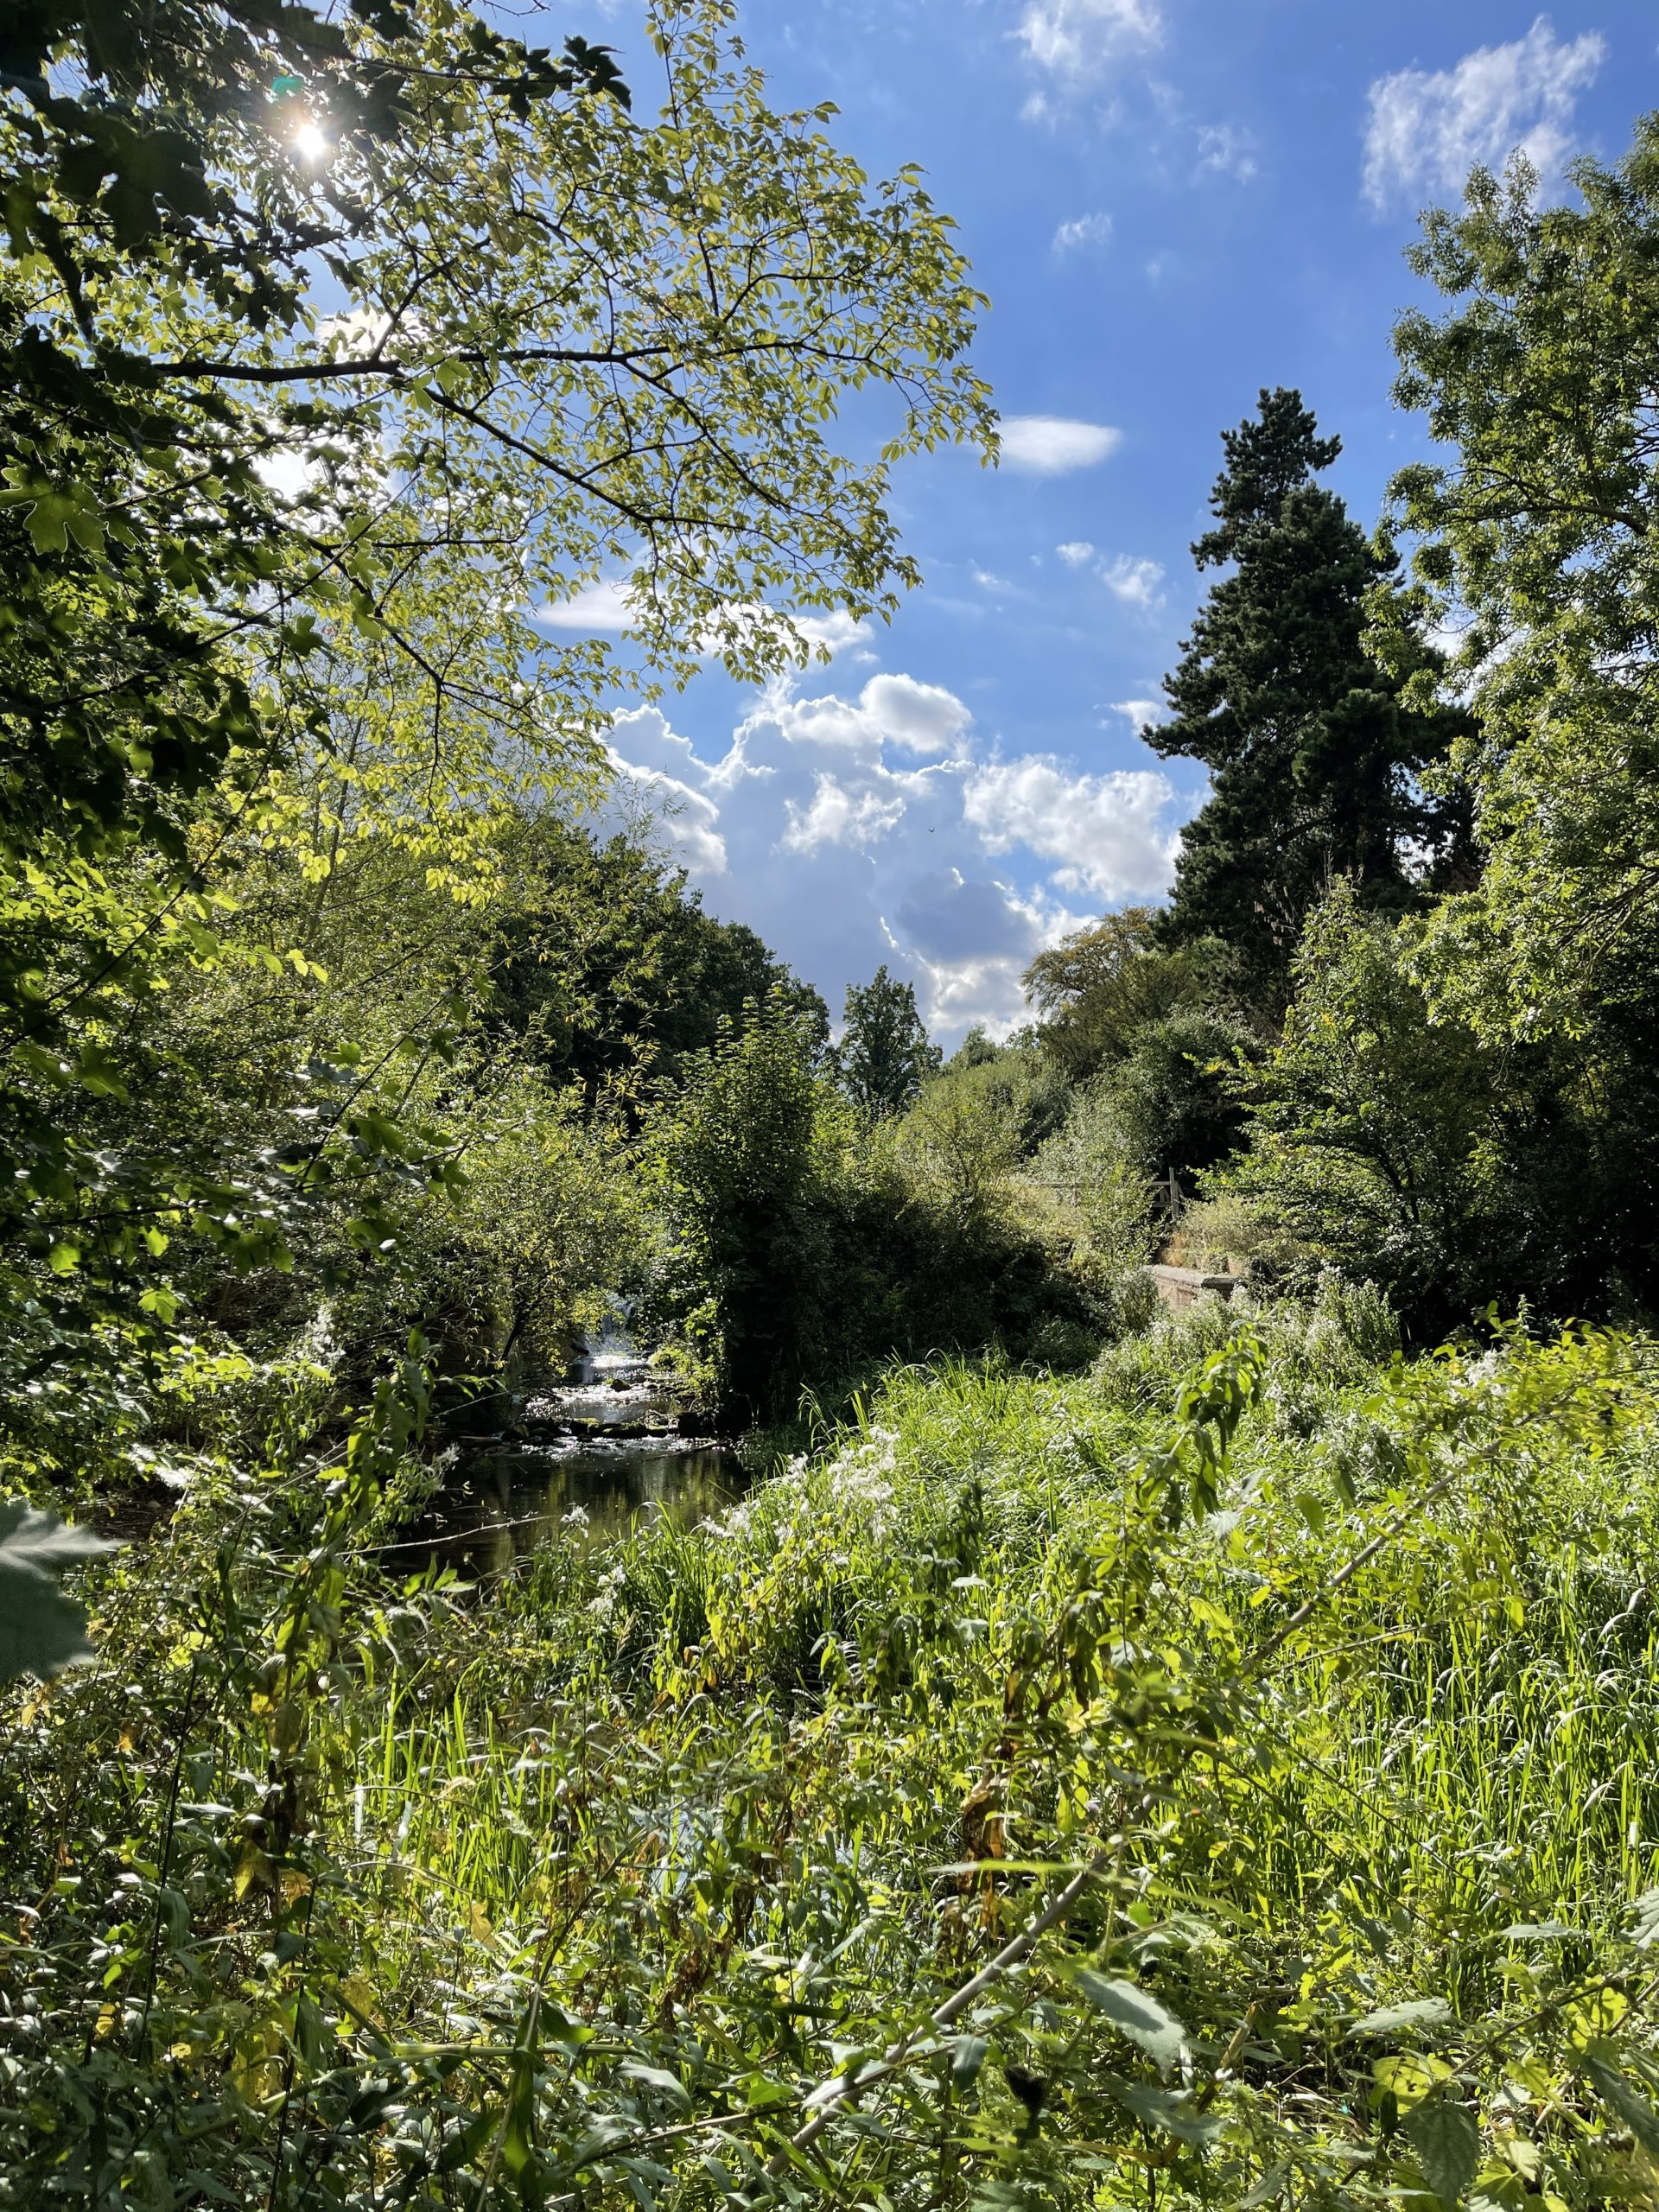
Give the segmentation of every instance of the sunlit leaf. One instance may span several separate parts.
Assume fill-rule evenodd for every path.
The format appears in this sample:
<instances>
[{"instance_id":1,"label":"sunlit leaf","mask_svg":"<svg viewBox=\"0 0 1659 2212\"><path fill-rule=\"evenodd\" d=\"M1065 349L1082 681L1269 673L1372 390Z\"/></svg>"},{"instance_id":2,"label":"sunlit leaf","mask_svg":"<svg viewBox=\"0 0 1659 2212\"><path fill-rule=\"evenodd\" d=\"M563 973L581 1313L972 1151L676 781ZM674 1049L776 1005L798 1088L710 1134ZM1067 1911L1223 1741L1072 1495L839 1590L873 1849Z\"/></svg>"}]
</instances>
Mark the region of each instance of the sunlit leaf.
<instances>
[{"instance_id":1,"label":"sunlit leaf","mask_svg":"<svg viewBox=\"0 0 1659 2212\"><path fill-rule=\"evenodd\" d=\"M43 1679L91 1655L83 1608L62 1593L58 1583L65 1570L109 1553L115 1547L89 1532L67 1524L52 1514L37 1510L21 1499L0 1500L0 1681L29 1673Z\"/></svg>"},{"instance_id":2,"label":"sunlit leaf","mask_svg":"<svg viewBox=\"0 0 1659 2212\"><path fill-rule=\"evenodd\" d=\"M1149 2056L1166 2073L1179 2062L1185 2042L1185 2031L1180 2023L1150 1993L1122 1978L1103 1976L1090 1969L1082 1969L1075 1977L1079 1990L1120 2031Z\"/></svg>"}]
</instances>

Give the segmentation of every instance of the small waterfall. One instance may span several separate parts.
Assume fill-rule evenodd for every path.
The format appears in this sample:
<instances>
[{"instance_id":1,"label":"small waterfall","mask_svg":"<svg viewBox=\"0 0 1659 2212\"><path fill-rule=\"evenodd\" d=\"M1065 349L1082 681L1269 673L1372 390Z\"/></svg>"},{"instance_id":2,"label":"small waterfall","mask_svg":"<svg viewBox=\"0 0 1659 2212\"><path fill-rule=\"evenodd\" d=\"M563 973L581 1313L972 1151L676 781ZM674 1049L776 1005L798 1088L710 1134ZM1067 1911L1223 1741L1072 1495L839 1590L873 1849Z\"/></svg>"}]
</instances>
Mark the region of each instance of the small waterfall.
<instances>
[{"instance_id":1,"label":"small waterfall","mask_svg":"<svg viewBox=\"0 0 1659 2212\"><path fill-rule=\"evenodd\" d=\"M647 1376L648 1362L637 1348L632 1335L633 1300L618 1298L613 1303L598 1331L585 1339L575 1361L574 1379L579 1387L617 1386L642 1382Z\"/></svg>"}]
</instances>

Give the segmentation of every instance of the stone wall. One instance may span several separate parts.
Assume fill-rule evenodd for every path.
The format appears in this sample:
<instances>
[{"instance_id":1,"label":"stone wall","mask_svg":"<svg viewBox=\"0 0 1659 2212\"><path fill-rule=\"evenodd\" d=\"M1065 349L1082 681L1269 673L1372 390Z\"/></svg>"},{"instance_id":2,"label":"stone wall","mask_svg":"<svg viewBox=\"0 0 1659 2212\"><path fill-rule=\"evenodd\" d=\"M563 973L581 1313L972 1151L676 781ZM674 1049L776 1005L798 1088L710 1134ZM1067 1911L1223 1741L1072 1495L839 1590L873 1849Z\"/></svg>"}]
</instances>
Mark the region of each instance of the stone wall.
<instances>
[{"instance_id":1,"label":"stone wall","mask_svg":"<svg viewBox=\"0 0 1659 2212\"><path fill-rule=\"evenodd\" d=\"M1209 1274L1198 1269L1160 1263L1150 1266L1148 1269L1161 1303L1175 1312L1193 1305L1205 1291L1211 1291L1228 1300L1243 1279L1230 1274Z\"/></svg>"}]
</instances>

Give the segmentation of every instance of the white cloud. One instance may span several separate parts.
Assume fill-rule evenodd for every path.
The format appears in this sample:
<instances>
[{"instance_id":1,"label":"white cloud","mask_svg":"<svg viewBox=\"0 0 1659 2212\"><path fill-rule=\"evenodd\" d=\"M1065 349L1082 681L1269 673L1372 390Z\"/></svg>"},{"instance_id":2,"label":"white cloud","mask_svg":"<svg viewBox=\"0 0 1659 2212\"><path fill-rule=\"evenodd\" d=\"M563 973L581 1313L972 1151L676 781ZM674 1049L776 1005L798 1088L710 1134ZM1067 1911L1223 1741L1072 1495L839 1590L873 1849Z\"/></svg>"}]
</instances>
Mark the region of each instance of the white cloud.
<instances>
[{"instance_id":1,"label":"white cloud","mask_svg":"<svg viewBox=\"0 0 1659 2212\"><path fill-rule=\"evenodd\" d=\"M947 1047L974 1021L1000 1034L1026 1019L1020 978L1034 954L1111 903L1156 895L1169 880L1186 804L1156 770L1093 774L1066 760L1030 754L975 764L969 708L945 687L893 672L873 676L851 696L799 697L799 677L771 685L741 721L705 729L706 756L652 704L616 716L608 734L620 782L600 821L606 830L658 814L663 838L707 893L712 912L751 925L837 1009L848 982L866 980L881 962L914 979L925 1018Z\"/></svg>"},{"instance_id":2,"label":"white cloud","mask_svg":"<svg viewBox=\"0 0 1659 2212\"><path fill-rule=\"evenodd\" d=\"M626 579L601 579L588 585L565 601L545 604L536 610L536 619L545 626L580 632L588 635L622 632L633 617L626 598Z\"/></svg>"},{"instance_id":3,"label":"white cloud","mask_svg":"<svg viewBox=\"0 0 1659 2212\"><path fill-rule=\"evenodd\" d=\"M1096 73L1122 51L1155 46L1162 37L1162 15L1155 0L1027 0L1017 33L1033 62L1064 79L1081 79Z\"/></svg>"},{"instance_id":4,"label":"white cloud","mask_svg":"<svg viewBox=\"0 0 1659 2212\"><path fill-rule=\"evenodd\" d=\"M1177 837L1164 818L1176 795L1167 778L1157 771L1122 770L1095 776L1076 773L1052 756L1033 755L984 766L969 775L963 790L963 814L990 853L1006 853L1020 844L1044 859L1062 864L1053 880L1067 893L1090 891L1107 900L1162 893L1172 875Z\"/></svg>"},{"instance_id":5,"label":"white cloud","mask_svg":"<svg viewBox=\"0 0 1659 2212\"><path fill-rule=\"evenodd\" d=\"M1497 168L1518 148L1546 180L1558 171L1571 146L1571 129L1578 95L1593 82L1607 54L1606 42L1598 32L1586 32L1570 42L1555 40L1548 17L1541 15L1525 36L1509 44L1478 48L1445 71L1404 70L1377 80L1370 87L1363 181L1366 195L1379 210L1404 194L1458 194L1473 165Z\"/></svg>"},{"instance_id":6,"label":"white cloud","mask_svg":"<svg viewBox=\"0 0 1659 2212\"><path fill-rule=\"evenodd\" d=\"M818 774L814 796L804 808L793 800L785 800L786 825L779 842L785 849L807 855L825 844L867 845L896 828L906 811L902 797L884 797L876 790L850 792L833 775Z\"/></svg>"},{"instance_id":7,"label":"white cloud","mask_svg":"<svg viewBox=\"0 0 1659 2212\"><path fill-rule=\"evenodd\" d=\"M1055 230L1051 250L1061 254L1080 248L1103 248L1110 242L1114 221L1109 213L1096 212L1061 221Z\"/></svg>"},{"instance_id":8,"label":"white cloud","mask_svg":"<svg viewBox=\"0 0 1659 2212\"><path fill-rule=\"evenodd\" d=\"M795 627L810 645L823 648L834 656L868 636L868 625L856 620L843 609L836 609L817 614L797 612L791 617Z\"/></svg>"},{"instance_id":9,"label":"white cloud","mask_svg":"<svg viewBox=\"0 0 1659 2212\"><path fill-rule=\"evenodd\" d=\"M613 767L660 818L665 839L692 874L713 878L727 874L728 863L728 846L720 829L720 810L709 798L673 778L629 761L613 748L608 748Z\"/></svg>"},{"instance_id":10,"label":"white cloud","mask_svg":"<svg viewBox=\"0 0 1659 2212\"><path fill-rule=\"evenodd\" d=\"M1109 590L1122 602L1147 609L1160 602L1165 572L1160 563L1147 558L1135 558L1120 554L1109 563L1102 563L1099 572Z\"/></svg>"},{"instance_id":11,"label":"white cloud","mask_svg":"<svg viewBox=\"0 0 1659 2212\"><path fill-rule=\"evenodd\" d=\"M715 878L728 873L728 855L718 804L696 785L715 782L717 772L698 758L689 741L674 730L658 709L646 706L613 717L607 750L624 792L658 818L664 839L694 874Z\"/></svg>"},{"instance_id":12,"label":"white cloud","mask_svg":"<svg viewBox=\"0 0 1659 2212\"><path fill-rule=\"evenodd\" d=\"M1150 699L1129 698L1110 703L1110 711L1127 716L1138 732L1145 724L1160 721L1166 711L1160 702Z\"/></svg>"},{"instance_id":13,"label":"white cloud","mask_svg":"<svg viewBox=\"0 0 1659 2212\"><path fill-rule=\"evenodd\" d=\"M1036 954L1089 919L1039 892L1024 898L1008 883L966 874L953 865L913 879L887 923L894 943L918 973L925 1020L932 1027L957 1032L976 1022L1000 1037L1028 1018L1022 982L1023 972Z\"/></svg>"},{"instance_id":14,"label":"white cloud","mask_svg":"<svg viewBox=\"0 0 1659 2212\"><path fill-rule=\"evenodd\" d=\"M957 1036L976 1026L999 1042L1029 1018L1022 981L1023 971L1045 942L1039 938L1024 956L973 957L957 961L932 961L916 952L910 957L921 986L919 995L924 1020L931 1033Z\"/></svg>"},{"instance_id":15,"label":"white cloud","mask_svg":"<svg viewBox=\"0 0 1659 2212\"><path fill-rule=\"evenodd\" d=\"M881 674L869 678L855 702L834 695L802 700L783 687L770 696L757 718L774 722L791 743L820 745L876 756L889 742L913 754L940 754L961 742L973 719L969 709L950 690L901 674Z\"/></svg>"},{"instance_id":16,"label":"white cloud","mask_svg":"<svg viewBox=\"0 0 1659 2212\"><path fill-rule=\"evenodd\" d=\"M1061 474L1097 465L1109 456L1122 442L1122 433L1116 429L1074 419L1045 415L1005 416L1001 424L1001 457L1012 467L1023 473L1048 476Z\"/></svg>"},{"instance_id":17,"label":"white cloud","mask_svg":"<svg viewBox=\"0 0 1659 2212\"><path fill-rule=\"evenodd\" d=\"M1093 557L1096 549L1090 541L1074 540L1062 543L1054 549L1058 557L1069 566L1075 568L1083 566Z\"/></svg>"},{"instance_id":18,"label":"white cloud","mask_svg":"<svg viewBox=\"0 0 1659 2212\"><path fill-rule=\"evenodd\" d=\"M1246 183L1257 175L1254 138L1247 130L1224 124L1200 126L1198 134L1199 173L1212 173Z\"/></svg>"},{"instance_id":19,"label":"white cloud","mask_svg":"<svg viewBox=\"0 0 1659 2212\"><path fill-rule=\"evenodd\" d=\"M612 577L594 581L564 601L544 604L536 610L536 619L544 626L594 635L622 632L635 618L628 599L629 578ZM792 611L788 619L808 646L836 655L868 636L868 626L841 608L823 612ZM741 632L762 609L734 604L727 612L731 625ZM709 656L720 650L716 639L706 635L702 649Z\"/></svg>"}]
</instances>

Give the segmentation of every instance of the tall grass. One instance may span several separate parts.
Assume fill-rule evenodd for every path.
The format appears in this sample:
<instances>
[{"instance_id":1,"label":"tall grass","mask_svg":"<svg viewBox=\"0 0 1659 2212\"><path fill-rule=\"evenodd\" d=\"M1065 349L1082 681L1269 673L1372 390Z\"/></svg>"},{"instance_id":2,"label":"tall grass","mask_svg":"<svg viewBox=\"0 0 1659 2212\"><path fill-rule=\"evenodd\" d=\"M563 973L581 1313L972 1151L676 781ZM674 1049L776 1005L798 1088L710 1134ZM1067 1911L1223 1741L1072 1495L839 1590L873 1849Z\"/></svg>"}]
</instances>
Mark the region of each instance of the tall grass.
<instances>
[{"instance_id":1,"label":"tall grass","mask_svg":"<svg viewBox=\"0 0 1659 2212\"><path fill-rule=\"evenodd\" d=\"M285 1723L258 1688L192 1709L210 1640L245 1636L257 1591L310 1568L236 1562L221 1502L202 1497L171 1537L111 1581L103 1667L29 1702L6 1748L8 1903L21 1934L0 1962L10 2087L0 2199L358 2204L683 2203L801 2191L858 2204L1201 2202L1468 2193L1522 2212L1646 2190L1647 1940L1659 1866L1655 1566L1659 1555L1659 1365L1647 1341L1592 1336L1402 1363L1376 1302L1330 1285L1312 1309L1192 1308L1071 1377L959 1365L895 1371L852 1424L701 1529L654 1523L613 1548L540 1556L483 1593L380 1585L367 1563L340 1592L304 1740L304 1815L279 1845L271 1794ZM943 2031L927 2015L1076 1879L1070 1909ZM902 2057L860 2097L836 2090L861 2053Z\"/></svg>"}]
</instances>

